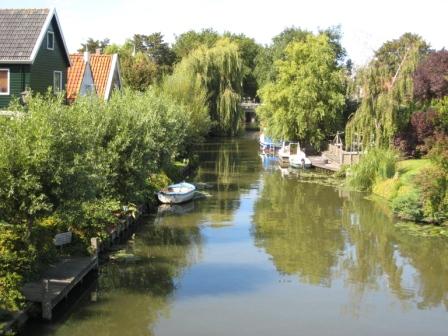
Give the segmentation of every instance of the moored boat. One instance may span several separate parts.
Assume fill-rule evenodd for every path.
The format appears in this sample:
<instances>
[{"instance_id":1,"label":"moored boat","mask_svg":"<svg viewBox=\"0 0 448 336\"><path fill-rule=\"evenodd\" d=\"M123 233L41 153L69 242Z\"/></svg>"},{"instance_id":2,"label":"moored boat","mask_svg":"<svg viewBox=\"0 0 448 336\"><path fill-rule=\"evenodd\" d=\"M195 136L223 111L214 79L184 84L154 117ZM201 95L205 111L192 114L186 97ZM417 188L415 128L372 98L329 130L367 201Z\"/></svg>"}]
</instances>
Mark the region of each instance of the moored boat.
<instances>
[{"instance_id":1,"label":"moored boat","mask_svg":"<svg viewBox=\"0 0 448 336\"><path fill-rule=\"evenodd\" d=\"M290 156L289 160L291 167L298 168L309 168L313 165L312 164L309 158L307 158L304 152L300 150L298 150L297 154L293 155Z\"/></svg>"},{"instance_id":2,"label":"moored boat","mask_svg":"<svg viewBox=\"0 0 448 336\"><path fill-rule=\"evenodd\" d=\"M166 188L161 190L157 193L158 198L161 203L172 204L177 204L186 202L191 200L195 196L196 187L192 184L185 182L170 185Z\"/></svg>"},{"instance_id":3,"label":"moored boat","mask_svg":"<svg viewBox=\"0 0 448 336\"><path fill-rule=\"evenodd\" d=\"M265 153L273 153L281 147L281 143L273 141L272 139L268 137L263 133L261 133L259 137L260 147L261 151Z\"/></svg>"},{"instance_id":4,"label":"moored boat","mask_svg":"<svg viewBox=\"0 0 448 336\"><path fill-rule=\"evenodd\" d=\"M278 159L280 166L285 167L290 166L296 168L308 168L312 166L311 161L307 158L305 153L301 149L299 142L284 142L281 148L278 152Z\"/></svg>"},{"instance_id":5,"label":"moored boat","mask_svg":"<svg viewBox=\"0 0 448 336\"><path fill-rule=\"evenodd\" d=\"M289 166L290 162L290 158L291 154L294 154L298 144L296 143L291 143L287 141L282 142L282 146L279 150L277 154L279 163L282 167L286 167Z\"/></svg>"}]
</instances>

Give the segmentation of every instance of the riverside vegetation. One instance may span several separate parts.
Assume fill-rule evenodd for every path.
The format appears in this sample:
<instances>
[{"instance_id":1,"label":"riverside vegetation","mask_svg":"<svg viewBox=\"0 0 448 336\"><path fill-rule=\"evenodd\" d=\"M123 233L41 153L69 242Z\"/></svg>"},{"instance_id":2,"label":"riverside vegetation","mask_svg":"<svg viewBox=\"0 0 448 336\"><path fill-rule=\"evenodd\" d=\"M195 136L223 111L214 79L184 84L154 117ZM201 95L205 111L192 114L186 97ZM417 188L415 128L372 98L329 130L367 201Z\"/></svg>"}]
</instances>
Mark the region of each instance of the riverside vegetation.
<instances>
[{"instance_id":1,"label":"riverside vegetation","mask_svg":"<svg viewBox=\"0 0 448 336\"><path fill-rule=\"evenodd\" d=\"M405 218L442 224L448 219L448 51L435 51L418 35L408 33L395 40L389 41L376 51L373 60L364 67L354 70L340 41L341 35L337 27L315 33L292 27L275 36L271 45L261 46L251 38L230 33L220 34L209 28L200 32L189 31L178 36L170 47L159 33L135 36L122 45L109 45L108 40L96 41L90 38L81 50L93 51L102 46L106 53L119 52L126 89L105 104L92 97L81 99L69 106L63 104L63 98L50 95L32 97L25 107L15 103L9 108L19 112L15 118L0 118L0 311L16 311L24 302L19 290L21 283L39 272L40 268L59 255L51 241L55 233L68 230L74 233L74 243L64 253L85 253L89 237L105 235L121 213L151 199L153 191L166 184L173 173L173 162L191 158L193 146L209 135L235 136L243 129L243 114L239 106L242 97L251 97L264 103L257 111L261 127L273 138L296 140L319 149L339 130L345 129L346 147L367 150L361 162L348 170L347 183L357 189L373 192L386 198L396 213Z\"/></svg>"},{"instance_id":2,"label":"riverside vegetation","mask_svg":"<svg viewBox=\"0 0 448 336\"><path fill-rule=\"evenodd\" d=\"M202 109L195 105L198 95L191 102L172 98L178 93L173 87L168 94L162 89L149 89L143 93L128 90L113 96L109 102L103 103L92 97L82 99L70 106L62 104L62 97L38 96L31 99L26 107L12 106L22 114L18 117L0 120L1 137L0 144L0 211L2 223L0 227L1 270L0 285L0 307L5 310L16 310L21 306L22 298L18 289L23 280L37 273L39 269L58 254L51 241L55 233L71 230L74 235L74 243L65 249L64 253L85 253L90 237L104 237L117 221L117 215L123 212L123 206L132 209L137 204L144 204L153 198L153 192L167 183L169 179L164 172L170 172L174 161L189 157L190 145L200 140L210 123L204 104Z\"/></svg>"}]
</instances>

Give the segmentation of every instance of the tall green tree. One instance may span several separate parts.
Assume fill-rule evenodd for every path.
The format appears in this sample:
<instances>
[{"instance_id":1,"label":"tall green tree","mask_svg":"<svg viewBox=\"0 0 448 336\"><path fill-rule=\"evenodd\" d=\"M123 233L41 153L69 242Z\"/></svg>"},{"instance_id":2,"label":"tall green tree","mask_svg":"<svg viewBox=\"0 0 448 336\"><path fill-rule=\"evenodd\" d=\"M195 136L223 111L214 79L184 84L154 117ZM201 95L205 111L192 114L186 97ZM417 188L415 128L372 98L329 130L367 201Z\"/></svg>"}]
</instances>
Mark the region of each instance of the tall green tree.
<instances>
[{"instance_id":1,"label":"tall green tree","mask_svg":"<svg viewBox=\"0 0 448 336\"><path fill-rule=\"evenodd\" d=\"M417 66L429 51L429 45L418 35L407 33L397 39L385 42L375 53L374 59L365 67L359 70L356 78L357 94L359 96L360 104L356 112L347 125L346 130L346 137L347 143L360 142L365 146L373 145L383 147L389 147L395 135L409 123L410 117L415 108L413 96L413 75Z\"/></svg>"},{"instance_id":2,"label":"tall green tree","mask_svg":"<svg viewBox=\"0 0 448 336\"><path fill-rule=\"evenodd\" d=\"M179 35L175 37L175 42L172 47L179 61L180 60L189 55L193 51L199 47L202 46L209 48L213 47L220 37L219 33L211 28L207 28L199 32L192 30L186 32Z\"/></svg>"},{"instance_id":3,"label":"tall green tree","mask_svg":"<svg viewBox=\"0 0 448 336\"><path fill-rule=\"evenodd\" d=\"M274 66L275 61L283 59L285 55L285 50L288 44L294 41L298 42L300 41L304 41L311 32L294 27L288 27L272 39L272 44L265 46L260 51L256 59L256 66L254 72L256 78L259 85L262 86L267 83L275 80L276 74L276 69Z\"/></svg>"},{"instance_id":4,"label":"tall green tree","mask_svg":"<svg viewBox=\"0 0 448 336\"><path fill-rule=\"evenodd\" d=\"M115 53L119 54L121 75L125 86L138 91L145 91L149 86L158 82L161 76L159 66L152 60L148 54L139 50L135 51L133 40L128 40L122 45L118 45L114 44L109 46L105 49L105 53L110 54Z\"/></svg>"},{"instance_id":5,"label":"tall green tree","mask_svg":"<svg viewBox=\"0 0 448 336\"><path fill-rule=\"evenodd\" d=\"M285 29L279 34L272 39L272 43L261 49L256 60L256 67L254 71L255 76L259 85L262 86L275 80L277 75L276 68L274 65L276 61L285 59L286 55L286 47L292 42L302 42L306 40L307 36L312 35L310 31L295 27L290 27ZM329 39L330 44L334 50L338 64L345 64L346 68L351 67L351 61L346 59L346 52L340 42L342 34L341 35L340 27L336 26L337 27L331 27L320 31L319 34L327 35Z\"/></svg>"},{"instance_id":6,"label":"tall green tree","mask_svg":"<svg viewBox=\"0 0 448 336\"><path fill-rule=\"evenodd\" d=\"M160 32L157 32L152 34L148 35L135 34L132 41L134 46L135 53L140 52L147 54L153 63L154 62L160 69L159 73L166 73L170 71L172 66L175 62L176 56L174 52L170 47L168 43L165 42L163 36Z\"/></svg>"},{"instance_id":7,"label":"tall green tree","mask_svg":"<svg viewBox=\"0 0 448 336\"><path fill-rule=\"evenodd\" d=\"M243 95L246 97L256 98L259 87L257 79L255 75L256 60L263 47L257 43L253 38L248 37L243 34L234 34L227 32L224 35L224 37L228 37L232 42L235 42L238 46L242 62L243 80Z\"/></svg>"},{"instance_id":8,"label":"tall green tree","mask_svg":"<svg viewBox=\"0 0 448 336\"><path fill-rule=\"evenodd\" d=\"M298 140L319 147L324 138L335 130L345 104L345 69L338 64L337 55L328 36L324 34L315 35L307 35L304 41L290 43L285 50L285 59L276 61L275 66L277 76L275 81L264 86L260 91L263 104L257 111L261 121L262 126L266 127L268 134L277 139L283 139Z\"/></svg>"},{"instance_id":9,"label":"tall green tree","mask_svg":"<svg viewBox=\"0 0 448 336\"><path fill-rule=\"evenodd\" d=\"M110 39L106 38L102 40L96 40L92 38L88 38L86 42L86 43L81 44L81 48L77 50L79 51L77 52L83 52L88 51L92 53L96 52L97 48L98 49L104 50L110 43Z\"/></svg>"},{"instance_id":10,"label":"tall green tree","mask_svg":"<svg viewBox=\"0 0 448 336\"><path fill-rule=\"evenodd\" d=\"M243 114L239 104L241 102L243 71L238 45L227 38L222 38L211 48L201 46L192 52L182 60L178 67L189 73L191 80L199 79L201 84L206 89L207 95L207 104L210 117L212 124L212 134L235 136L242 129L243 121Z\"/></svg>"}]
</instances>

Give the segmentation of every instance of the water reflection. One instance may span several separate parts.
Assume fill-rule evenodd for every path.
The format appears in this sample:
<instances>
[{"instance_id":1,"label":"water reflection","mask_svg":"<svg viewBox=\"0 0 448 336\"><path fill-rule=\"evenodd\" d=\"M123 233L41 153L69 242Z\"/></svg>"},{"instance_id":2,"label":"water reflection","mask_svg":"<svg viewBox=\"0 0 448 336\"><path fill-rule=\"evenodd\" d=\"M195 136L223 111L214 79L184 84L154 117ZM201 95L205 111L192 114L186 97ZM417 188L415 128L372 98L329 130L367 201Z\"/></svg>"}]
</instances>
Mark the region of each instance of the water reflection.
<instances>
[{"instance_id":1,"label":"water reflection","mask_svg":"<svg viewBox=\"0 0 448 336\"><path fill-rule=\"evenodd\" d=\"M338 257L344 248L344 239L339 222L341 215L338 209L343 205L335 190L323 186L306 183L300 183L297 178L283 179L279 173L264 175L262 192L256 204L253 219L255 224L254 235L256 245L264 248L273 257L273 261L279 272L290 275L297 274L302 282L330 286L332 278L332 269L337 263Z\"/></svg>"},{"instance_id":2,"label":"water reflection","mask_svg":"<svg viewBox=\"0 0 448 336\"><path fill-rule=\"evenodd\" d=\"M264 174L261 194L256 203L253 219L255 225L253 231L255 243L272 256L272 260L279 272L289 275L297 275L301 283L332 287L332 283L341 279L348 290L350 302L345 304L342 309L357 317L368 300L368 296L373 292L389 292L403 305L403 309L414 306L419 309L433 308L442 305L448 310L448 247L446 239L430 238L412 236L401 231L394 226L394 221L381 204L366 200L362 194L343 192L331 187L300 182L300 178L283 178L278 174Z\"/></svg>"},{"instance_id":3,"label":"water reflection","mask_svg":"<svg viewBox=\"0 0 448 336\"><path fill-rule=\"evenodd\" d=\"M363 199L358 193L344 196L343 218L342 222L349 238L348 244L352 245L351 252L345 256L343 264L349 281L359 297L363 295L368 288L381 288L380 281L385 279L390 290L401 301L414 304L420 309L434 308L443 305L448 311L448 247L446 239L442 238L412 236L394 226L394 222L380 204ZM357 220L353 221L353 214L356 214Z\"/></svg>"},{"instance_id":4,"label":"water reflection","mask_svg":"<svg viewBox=\"0 0 448 336\"><path fill-rule=\"evenodd\" d=\"M415 237L401 231L380 204L365 200L362 194L344 192L335 188L310 182L312 173L296 172L283 175L270 160L262 162L257 152L258 144L248 139L226 140L208 142L198 149L200 164L196 179L210 196L181 206L160 207L157 215L147 221L113 261L103 266L94 302L81 303L69 318L54 325L46 325L30 330L27 335L280 335L348 335L445 334L448 303L448 245L445 239Z\"/></svg>"}]
</instances>

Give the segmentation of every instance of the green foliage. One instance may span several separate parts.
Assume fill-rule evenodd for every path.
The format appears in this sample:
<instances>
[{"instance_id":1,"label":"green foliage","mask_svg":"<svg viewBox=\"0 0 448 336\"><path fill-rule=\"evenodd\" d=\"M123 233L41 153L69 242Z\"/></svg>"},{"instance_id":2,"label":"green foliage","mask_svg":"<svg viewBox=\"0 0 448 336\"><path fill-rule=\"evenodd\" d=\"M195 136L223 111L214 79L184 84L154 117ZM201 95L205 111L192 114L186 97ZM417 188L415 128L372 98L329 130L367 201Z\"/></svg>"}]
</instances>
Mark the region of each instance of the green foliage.
<instances>
[{"instance_id":1,"label":"green foliage","mask_svg":"<svg viewBox=\"0 0 448 336\"><path fill-rule=\"evenodd\" d=\"M392 177L395 173L397 156L394 151L375 148L371 148L365 155L363 155L359 163L352 166L347 177L349 185L361 191L370 191L376 181L380 181Z\"/></svg>"},{"instance_id":2,"label":"green foliage","mask_svg":"<svg viewBox=\"0 0 448 336\"><path fill-rule=\"evenodd\" d=\"M153 62L157 64L160 68L161 73L169 72L175 60L175 54L164 40L163 35L159 32L148 35L144 35L138 34L134 35L132 43L134 47L135 52L141 52L147 54Z\"/></svg>"},{"instance_id":3,"label":"green foliage","mask_svg":"<svg viewBox=\"0 0 448 336\"><path fill-rule=\"evenodd\" d=\"M27 234L23 227L16 228L3 222L0 222L0 310L15 311L19 309L23 301L23 297L19 290L19 286L22 280L22 273L31 271L33 261L35 260L35 251L32 246L29 246L26 238Z\"/></svg>"},{"instance_id":4,"label":"green foliage","mask_svg":"<svg viewBox=\"0 0 448 336\"><path fill-rule=\"evenodd\" d=\"M249 97L254 98L257 96L257 92L259 88L258 82L256 76L255 77L256 60L262 49L260 45L256 43L254 39L248 37L243 34L238 34L225 33L223 36L228 38L233 42L237 44L242 62L242 74L243 78L242 89L242 93L244 97Z\"/></svg>"},{"instance_id":5,"label":"green foliage","mask_svg":"<svg viewBox=\"0 0 448 336\"><path fill-rule=\"evenodd\" d=\"M111 45L105 48L105 53L109 54L118 53L120 57L120 66L121 74L125 86L137 91L145 91L151 85L160 82L164 75L171 73L175 58L175 54L169 46L163 39L162 33L155 33L148 35L144 35L136 34L132 39L128 39L123 45Z\"/></svg>"},{"instance_id":6,"label":"green foliage","mask_svg":"<svg viewBox=\"0 0 448 336\"><path fill-rule=\"evenodd\" d=\"M359 92L357 94L360 99L360 105L355 114L346 127L346 141L349 144L358 139L365 147L374 144L381 147L389 147L395 134L409 124L411 114L415 108L413 98L413 74L420 61L428 52L429 47L421 37L407 33L398 39L387 42L375 53L375 57L368 66L358 71L356 80Z\"/></svg>"},{"instance_id":7,"label":"green foliage","mask_svg":"<svg viewBox=\"0 0 448 336\"><path fill-rule=\"evenodd\" d=\"M198 32L191 30L180 35L176 36L176 40L172 47L173 50L177 56L178 59L180 60L187 56L196 49L202 46L208 48L212 48L219 39L219 33L212 29L213 28L208 28Z\"/></svg>"},{"instance_id":8,"label":"green foliage","mask_svg":"<svg viewBox=\"0 0 448 336\"><path fill-rule=\"evenodd\" d=\"M82 43L80 49L78 49L78 52L83 52L88 51L92 53L95 53L97 49L99 49L103 50L109 46L110 40L106 38L102 40L96 40L91 37L87 39L86 43Z\"/></svg>"},{"instance_id":9,"label":"green foliage","mask_svg":"<svg viewBox=\"0 0 448 336\"><path fill-rule=\"evenodd\" d=\"M286 47L293 42L305 42L308 36L313 34L309 31L294 27L288 27L272 39L272 44L264 47L258 53L255 64L254 74L260 87L262 87L268 83L276 80L278 72L274 65L279 60L284 60L286 56ZM340 43L341 35L339 27L331 27L327 29L320 31L320 34L325 35L329 38L329 42L335 53L336 59L339 64L343 64L346 54L345 50Z\"/></svg>"},{"instance_id":10,"label":"green foliage","mask_svg":"<svg viewBox=\"0 0 448 336\"><path fill-rule=\"evenodd\" d=\"M304 42L293 42L288 45L285 51L285 59L276 62L275 66L278 73L276 81L265 85L260 91L263 105L257 110L261 123L269 135L276 139L283 139L298 140L312 144L318 148L326 137L334 131L345 104L345 88L344 71L337 63L336 54L327 35L321 34L317 36L307 35Z\"/></svg>"},{"instance_id":11,"label":"green foliage","mask_svg":"<svg viewBox=\"0 0 448 336\"><path fill-rule=\"evenodd\" d=\"M434 100L432 103L434 107L438 113L438 119L440 123L441 131L446 134L448 134L448 96L447 96L440 99Z\"/></svg>"},{"instance_id":12,"label":"green foliage","mask_svg":"<svg viewBox=\"0 0 448 336\"><path fill-rule=\"evenodd\" d=\"M121 53L121 55L127 55L120 58L121 72L124 84L126 86L134 90L144 91L149 88L149 86L157 81L158 77L158 72L157 65L151 60L149 56L141 52L137 52L134 56Z\"/></svg>"},{"instance_id":13,"label":"green foliage","mask_svg":"<svg viewBox=\"0 0 448 336\"><path fill-rule=\"evenodd\" d=\"M311 32L294 27L284 29L279 35L273 37L271 46L265 46L257 55L254 73L259 85L262 87L268 83L275 81L277 74L277 70L274 65L276 61L284 59L286 47L292 42L304 42L307 36L311 34Z\"/></svg>"},{"instance_id":14,"label":"green foliage","mask_svg":"<svg viewBox=\"0 0 448 336\"><path fill-rule=\"evenodd\" d=\"M421 201L418 194L414 192L410 193L399 195L392 200L391 205L393 211L401 218L409 220L418 221L422 220L424 216L424 212L423 210Z\"/></svg>"},{"instance_id":15,"label":"green foliage","mask_svg":"<svg viewBox=\"0 0 448 336\"><path fill-rule=\"evenodd\" d=\"M191 73L191 69L188 62L182 62L175 67L174 72L170 76L166 76L158 88L166 96L171 98L175 103L185 107L184 111L185 115L185 130L188 132L184 142L186 151L191 151L193 145L203 140L203 136L208 133L211 123L208 108L207 92L205 87L199 77Z\"/></svg>"},{"instance_id":16,"label":"green foliage","mask_svg":"<svg viewBox=\"0 0 448 336\"><path fill-rule=\"evenodd\" d=\"M200 47L192 52L179 63L174 72L174 75L181 76L188 76L184 80L188 79L196 85L205 89L207 100L207 105L212 125L212 131L214 134L234 136L242 129L243 121L243 114L239 105L241 100L242 86L242 63L239 52L238 45L232 42L227 38L223 38L218 41L213 48ZM199 96L198 99L203 99L203 96Z\"/></svg>"},{"instance_id":17,"label":"green foliage","mask_svg":"<svg viewBox=\"0 0 448 336\"><path fill-rule=\"evenodd\" d=\"M423 170L417 177L415 182L420 192L423 205L423 210L425 217L431 221L438 222L442 222L448 219L448 181L446 173L442 170L436 167Z\"/></svg>"},{"instance_id":18,"label":"green foliage","mask_svg":"<svg viewBox=\"0 0 448 336\"><path fill-rule=\"evenodd\" d=\"M76 248L85 251L91 236L105 237L118 221L114 214L120 213L123 205L142 204L154 197L153 192L160 184L149 177L159 173L174 160L188 154L186 142L201 138L208 129L207 113L204 106L205 94L194 85L187 90L194 98L196 94L203 99L180 98L184 91L170 94L163 90L150 89L143 93L127 90L116 94L106 103L91 97L79 100L69 106L62 104L62 97L46 96L37 96L30 99L27 106L21 108L21 117L0 119L0 129L2 133L0 140L0 220L14 225L0 225L0 285L1 295L0 308L16 309L20 303L20 297L17 290L22 280L38 270L40 265L48 261L57 254L51 240L56 233L69 230L73 232Z\"/></svg>"}]
</instances>

